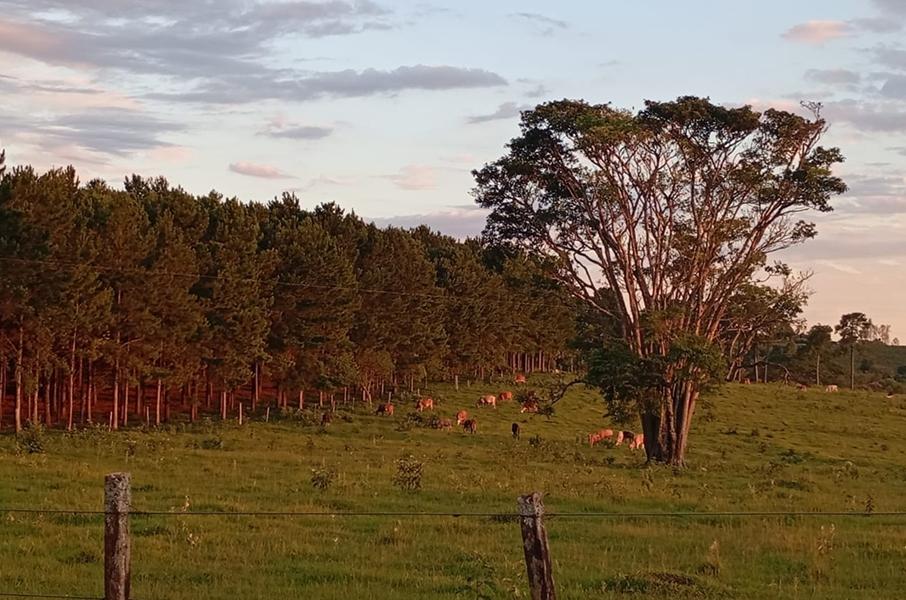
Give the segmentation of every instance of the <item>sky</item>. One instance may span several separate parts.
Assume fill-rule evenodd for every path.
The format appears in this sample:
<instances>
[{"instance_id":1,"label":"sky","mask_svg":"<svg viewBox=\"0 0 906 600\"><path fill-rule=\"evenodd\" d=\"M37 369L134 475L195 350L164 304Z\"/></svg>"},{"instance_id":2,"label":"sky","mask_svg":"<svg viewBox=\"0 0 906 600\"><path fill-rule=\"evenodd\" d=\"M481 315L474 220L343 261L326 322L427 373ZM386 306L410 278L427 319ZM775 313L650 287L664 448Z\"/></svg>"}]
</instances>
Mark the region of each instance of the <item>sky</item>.
<instances>
[{"instance_id":1,"label":"sky","mask_svg":"<svg viewBox=\"0 0 906 600\"><path fill-rule=\"evenodd\" d=\"M800 100L822 101L830 127L825 143L840 147L847 159L838 171L851 188L830 215L816 215L819 238L784 254L795 270L812 272L808 322L836 323L844 312L859 311L886 325L906 344L906 42L906 0L747 0L545 1L515 0L436 2L371 0L0 0L0 147L6 147L8 165L31 164L40 169L74 164L85 181L98 176L117 186L127 174L160 175L196 194L215 190L248 201L266 201L293 190L307 207L331 201L381 224L427 224L456 236L480 234L486 215L473 204L471 170L504 154L506 142L518 133L519 112L549 99L576 98L628 108L685 95L705 96L721 104L797 110Z\"/></svg>"}]
</instances>

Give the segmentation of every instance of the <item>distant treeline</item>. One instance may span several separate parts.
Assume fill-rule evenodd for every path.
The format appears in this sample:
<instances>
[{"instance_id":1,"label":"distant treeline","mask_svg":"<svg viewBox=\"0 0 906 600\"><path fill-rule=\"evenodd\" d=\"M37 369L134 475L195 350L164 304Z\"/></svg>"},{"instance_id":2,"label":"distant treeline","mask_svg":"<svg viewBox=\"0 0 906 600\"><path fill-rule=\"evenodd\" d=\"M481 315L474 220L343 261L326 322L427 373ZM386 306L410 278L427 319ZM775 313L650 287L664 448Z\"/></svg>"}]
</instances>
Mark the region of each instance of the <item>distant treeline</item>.
<instances>
[{"instance_id":1,"label":"distant treeline","mask_svg":"<svg viewBox=\"0 0 906 600\"><path fill-rule=\"evenodd\" d=\"M489 249L478 240L459 241L422 227L411 230L376 227L330 203L306 211L291 193L267 204L245 204L214 192L198 197L159 179L128 178L122 191L95 180L81 185L72 167L40 174L28 167L8 169L0 181L0 401L0 426L21 426L28 421L68 427L91 422L121 424L150 418L152 424L168 417L171 410L185 411L194 419L205 407L225 415L240 402L297 406L309 400L305 393L371 399L389 385L415 389L426 379L474 378L516 371L546 370L570 365L569 344L574 336L575 305L543 276L542 265L526 256Z\"/></svg>"}]
</instances>

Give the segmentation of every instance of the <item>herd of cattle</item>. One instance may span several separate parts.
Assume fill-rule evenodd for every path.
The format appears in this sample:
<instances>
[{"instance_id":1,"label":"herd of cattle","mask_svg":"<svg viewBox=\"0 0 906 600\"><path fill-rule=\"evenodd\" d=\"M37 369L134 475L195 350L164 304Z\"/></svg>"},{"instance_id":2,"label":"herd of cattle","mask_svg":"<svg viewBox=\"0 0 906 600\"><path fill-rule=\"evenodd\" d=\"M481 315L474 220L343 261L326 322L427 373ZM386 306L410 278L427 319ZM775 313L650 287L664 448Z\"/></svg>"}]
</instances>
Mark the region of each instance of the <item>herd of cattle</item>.
<instances>
[{"instance_id":1,"label":"herd of cattle","mask_svg":"<svg viewBox=\"0 0 906 600\"><path fill-rule=\"evenodd\" d=\"M614 446L618 446L625 442L632 451L644 447L644 435L628 431L614 431L610 429L603 429L598 431L588 434L589 445L593 447L597 444L605 441L609 442ZM512 391L502 391L495 395L488 394L480 396L476 403L476 407L490 407L496 409L499 403L506 403L514 401L514 395ZM476 418L470 416L468 410L459 410L455 416L456 426L461 427L464 432L473 434L477 432L478 426ZM535 398L529 396L521 402L520 413L538 413L539 405ZM417 400L415 408L418 413L433 410L435 406L434 398L424 397ZM391 402L378 404L375 413L380 416L393 416L396 406ZM435 428L445 430L453 429L453 419L439 418L434 421ZM511 427L512 436L518 439L521 434L521 428L519 424L514 422ZM525 375L520 374L515 376L514 384L521 385L526 383Z\"/></svg>"}]
</instances>

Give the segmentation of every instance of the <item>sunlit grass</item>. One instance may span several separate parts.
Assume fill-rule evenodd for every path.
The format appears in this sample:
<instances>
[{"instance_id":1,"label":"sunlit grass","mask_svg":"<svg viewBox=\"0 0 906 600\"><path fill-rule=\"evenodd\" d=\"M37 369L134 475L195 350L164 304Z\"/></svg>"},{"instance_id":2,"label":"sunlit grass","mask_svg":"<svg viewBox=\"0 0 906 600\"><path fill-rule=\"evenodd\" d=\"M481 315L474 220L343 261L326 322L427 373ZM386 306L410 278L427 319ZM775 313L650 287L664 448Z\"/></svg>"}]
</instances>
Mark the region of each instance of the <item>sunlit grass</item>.
<instances>
[{"instance_id":1,"label":"sunlit grass","mask_svg":"<svg viewBox=\"0 0 906 600\"><path fill-rule=\"evenodd\" d=\"M279 598L525 598L524 569L518 525L511 520L487 517L275 517L191 516L192 511L370 511L515 512L517 495L542 489L549 511L849 511L853 517L553 518L547 522L561 598L900 598L906 586L906 519L863 514L906 509L906 399L867 394L801 392L783 386L730 386L717 391L697 416L687 471L644 467L642 455L623 448L588 447L584 435L603 424L602 407L590 391L573 391L551 419L521 415L513 403L494 410L473 407L478 394L499 391L500 386L476 386L456 392L443 386L431 390L447 418L464 406L479 419L477 435L398 426L408 411L399 405L396 418L375 417L363 411L335 419L326 431L294 421L124 432L46 433L44 454L17 453L14 437L0 437L0 507L101 509L103 474L121 469L132 472L135 509L176 512L174 516L134 516L133 594L136 599ZM102 517L0 513L0 591L102 595ZM393 483L397 460L410 454L423 464L420 492L405 491ZM313 469L334 473L324 491L312 484ZM511 422L522 424L522 440L511 439Z\"/></svg>"}]
</instances>

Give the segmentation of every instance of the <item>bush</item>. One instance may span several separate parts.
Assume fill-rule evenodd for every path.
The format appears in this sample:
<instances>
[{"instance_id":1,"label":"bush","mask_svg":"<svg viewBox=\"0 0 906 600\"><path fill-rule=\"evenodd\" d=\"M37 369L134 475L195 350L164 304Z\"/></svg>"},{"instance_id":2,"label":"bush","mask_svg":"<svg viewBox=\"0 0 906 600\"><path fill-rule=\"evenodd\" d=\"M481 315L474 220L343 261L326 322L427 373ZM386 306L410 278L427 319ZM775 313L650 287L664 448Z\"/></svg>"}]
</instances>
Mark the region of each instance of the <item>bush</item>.
<instances>
[{"instance_id":1,"label":"bush","mask_svg":"<svg viewBox=\"0 0 906 600\"><path fill-rule=\"evenodd\" d=\"M44 442L45 444L45 432L42 425L28 422L24 428L16 436L16 448L18 453L35 454L43 454L45 451Z\"/></svg>"},{"instance_id":2,"label":"bush","mask_svg":"<svg viewBox=\"0 0 906 600\"><path fill-rule=\"evenodd\" d=\"M319 490L326 491L333 484L338 473L333 469L325 467L312 468L311 485Z\"/></svg>"},{"instance_id":3,"label":"bush","mask_svg":"<svg viewBox=\"0 0 906 600\"><path fill-rule=\"evenodd\" d=\"M409 456L401 458L396 461L397 467L397 471L392 480L394 485L405 491L417 491L421 489L422 476L423 472L423 462L418 460L414 456L410 455Z\"/></svg>"}]
</instances>

